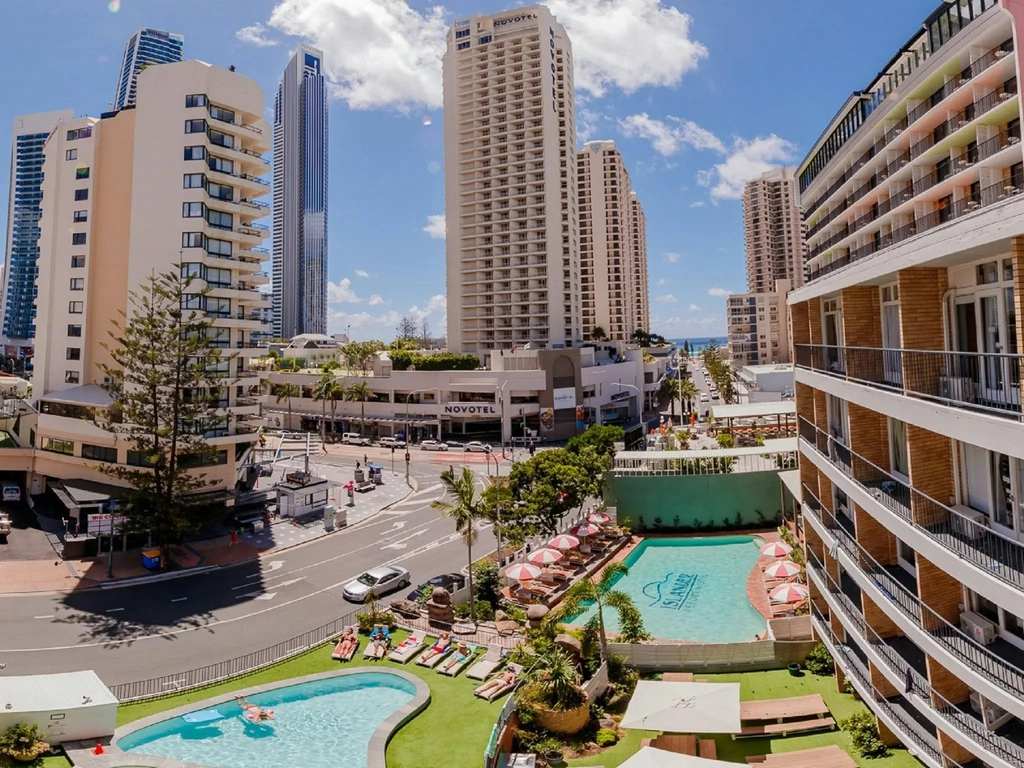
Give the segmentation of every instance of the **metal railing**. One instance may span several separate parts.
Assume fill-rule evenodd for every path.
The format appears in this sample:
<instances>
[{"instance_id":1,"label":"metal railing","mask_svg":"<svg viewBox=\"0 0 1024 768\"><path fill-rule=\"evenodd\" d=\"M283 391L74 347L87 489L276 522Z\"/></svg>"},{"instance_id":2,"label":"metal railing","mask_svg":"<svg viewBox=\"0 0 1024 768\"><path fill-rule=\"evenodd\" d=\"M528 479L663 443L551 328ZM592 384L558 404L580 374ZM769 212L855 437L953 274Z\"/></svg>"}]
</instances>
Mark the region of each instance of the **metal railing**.
<instances>
[{"instance_id":1,"label":"metal railing","mask_svg":"<svg viewBox=\"0 0 1024 768\"><path fill-rule=\"evenodd\" d=\"M345 627L356 625L355 610L345 616L273 645L238 657L181 672L140 681L109 686L111 692L122 703L172 695L184 691L207 686L274 665L311 649L339 635Z\"/></svg>"},{"instance_id":2,"label":"metal railing","mask_svg":"<svg viewBox=\"0 0 1024 768\"><path fill-rule=\"evenodd\" d=\"M1024 367L1024 355L1012 354L797 344L795 350L797 367L825 373L859 383L960 408L1017 420L1021 419L1021 374Z\"/></svg>"},{"instance_id":3,"label":"metal railing","mask_svg":"<svg viewBox=\"0 0 1024 768\"><path fill-rule=\"evenodd\" d=\"M870 555L849 532L842 528L831 514L826 519L821 503L805 484L803 488L805 512L831 533L840 547L857 563L859 571L866 575L887 600L929 636L936 644L980 676L1020 697L1024 697L1024 671L976 641L932 609L893 576Z\"/></svg>"},{"instance_id":4,"label":"metal railing","mask_svg":"<svg viewBox=\"0 0 1024 768\"><path fill-rule=\"evenodd\" d=\"M932 687L931 683L912 666L867 623L862 612L834 581L813 551L808 549L808 576L821 582L819 589L831 595L839 605L849 624L900 680L909 680L911 684L904 694L920 709L933 711L954 728L965 734L1011 764L1024 765L1024 748L989 730L981 720L951 702Z\"/></svg>"},{"instance_id":5,"label":"metal railing","mask_svg":"<svg viewBox=\"0 0 1024 768\"><path fill-rule=\"evenodd\" d=\"M934 499L839 443L802 417L798 417L801 437L814 445L817 452L828 459L890 511L953 554L973 564L983 571L1019 589L1024 589L1024 543L1004 536L953 508Z\"/></svg>"}]
</instances>

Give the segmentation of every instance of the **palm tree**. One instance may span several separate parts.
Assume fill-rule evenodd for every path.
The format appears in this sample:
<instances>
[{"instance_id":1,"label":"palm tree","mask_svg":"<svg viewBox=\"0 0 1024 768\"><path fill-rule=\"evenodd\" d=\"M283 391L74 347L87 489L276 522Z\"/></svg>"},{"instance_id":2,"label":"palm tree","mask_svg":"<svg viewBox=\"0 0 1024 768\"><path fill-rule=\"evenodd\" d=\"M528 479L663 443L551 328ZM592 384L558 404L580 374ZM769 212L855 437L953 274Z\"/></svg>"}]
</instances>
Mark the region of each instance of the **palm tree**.
<instances>
[{"instance_id":1,"label":"palm tree","mask_svg":"<svg viewBox=\"0 0 1024 768\"><path fill-rule=\"evenodd\" d=\"M692 412L692 401L699 397L699 392L693 381L688 378L678 383L679 396L681 400L685 400L687 413Z\"/></svg>"},{"instance_id":2,"label":"palm tree","mask_svg":"<svg viewBox=\"0 0 1024 768\"><path fill-rule=\"evenodd\" d=\"M678 397L680 392L677 380L673 378L667 377L663 379L658 395L662 398L668 397L670 399L671 417L675 418L675 402Z\"/></svg>"},{"instance_id":3,"label":"palm tree","mask_svg":"<svg viewBox=\"0 0 1024 768\"><path fill-rule=\"evenodd\" d=\"M287 400L287 419L284 425L284 429L288 430L290 426L292 414L292 398L301 395L300 387L296 383L286 382L287 383L278 384L275 389L276 402L280 403Z\"/></svg>"},{"instance_id":4,"label":"palm tree","mask_svg":"<svg viewBox=\"0 0 1024 768\"><path fill-rule=\"evenodd\" d=\"M322 401L321 439L323 451L326 451L326 411L328 401L336 402L337 396L337 391L342 387L329 371L323 374L314 387L313 392L314 400ZM332 417L333 415L333 409L337 406L332 405Z\"/></svg>"},{"instance_id":5,"label":"palm tree","mask_svg":"<svg viewBox=\"0 0 1024 768\"><path fill-rule=\"evenodd\" d=\"M602 326L595 326L592 330L590 334L591 340L596 341L601 341L606 339L606 333Z\"/></svg>"},{"instance_id":6,"label":"palm tree","mask_svg":"<svg viewBox=\"0 0 1024 768\"><path fill-rule=\"evenodd\" d=\"M348 388L345 395L348 400L353 401L360 402L361 406L361 414L360 418L361 424L361 433L365 431L365 402L375 395L369 385L364 382L357 382Z\"/></svg>"},{"instance_id":7,"label":"palm tree","mask_svg":"<svg viewBox=\"0 0 1024 768\"><path fill-rule=\"evenodd\" d=\"M344 400L347 396L347 390L342 384L337 383L336 387L332 389L329 395L330 406L332 422L332 432L335 428L336 418L336 413L339 400Z\"/></svg>"},{"instance_id":8,"label":"palm tree","mask_svg":"<svg viewBox=\"0 0 1024 768\"><path fill-rule=\"evenodd\" d=\"M629 568L621 561L607 566L596 583L589 579L581 579L568 589L556 613L559 620L579 614L585 604L595 603L597 611L587 628L596 629L600 640L602 662L608 659L608 651L604 617L604 609L609 608L616 610L619 616L621 633L627 641L636 641L646 636L639 612L629 595L613 588L618 579L628 574Z\"/></svg>"},{"instance_id":9,"label":"palm tree","mask_svg":"<svg viewBox=\"0 0 1024 768\"><path fill-rule=\"evenodd\" d=\"M472 471L467 467L463 467L460 474L448 469L441 473L440 479L445 491L445 497L453 497L453 502L442 499L432 502L431 507L440 512L442 516L454 519L457 532L461 534L466 545L469 567L468 571L471 620L475 621L475 600L473 580L473 564L472 547L477 537L476 521L485 517L486 512L482 497L476 495L476 479Z\"/></svg>"}]
</instances>

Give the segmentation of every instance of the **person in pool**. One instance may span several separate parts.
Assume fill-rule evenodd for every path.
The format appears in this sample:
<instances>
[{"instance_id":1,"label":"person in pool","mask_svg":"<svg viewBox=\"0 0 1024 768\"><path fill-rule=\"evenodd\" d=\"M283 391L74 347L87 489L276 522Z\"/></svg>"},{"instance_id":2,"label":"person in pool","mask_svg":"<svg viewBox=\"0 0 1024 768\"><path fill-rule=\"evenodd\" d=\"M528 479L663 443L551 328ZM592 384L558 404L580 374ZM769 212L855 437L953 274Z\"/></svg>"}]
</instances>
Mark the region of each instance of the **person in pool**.
<instances>
[{"instance_id":1,"label":"person in pool","mask_svg":"<svg viewBox=\"0 0 1024 768\"><path fill-rule=\"evenodd\" d=\"M260 722L269 721L274 719L274 711L271 709L265 709L256 705L249 703L244 696L236 695L236 700L243 711L244 717L251 722Z\"/></svg>"}]
</instances>

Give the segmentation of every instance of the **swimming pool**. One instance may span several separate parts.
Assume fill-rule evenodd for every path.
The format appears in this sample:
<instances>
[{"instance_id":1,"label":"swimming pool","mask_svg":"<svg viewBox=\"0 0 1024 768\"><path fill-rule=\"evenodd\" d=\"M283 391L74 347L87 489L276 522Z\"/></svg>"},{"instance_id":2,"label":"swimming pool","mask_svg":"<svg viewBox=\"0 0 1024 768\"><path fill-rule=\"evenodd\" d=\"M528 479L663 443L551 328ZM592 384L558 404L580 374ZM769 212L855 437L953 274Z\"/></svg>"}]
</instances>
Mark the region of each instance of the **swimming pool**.
<instances>
[{"instance_id":1,"label":"swimming pool","mask_svg":"<svg viewBox=\"0 0 1024 768\"><path fill-rule=\"evenodd\" d=\"M417 688L413 682L392 673L362 672L293 685L246 696L251 703L274 710L275 719L270 723L254 724L243 719L238 703L231 701L159 722L124 736L117 741L117 747L127 753L164 757L214 768L250 768L261 765L279 768L366 768L369 743L375 732L384 721L416 696Z\"/></svg>"},{"instance_id":2,"label":"swimming pool","mask_svg":"<svg viewBox=\"0 0 1024 768\"><path fill-rule=\"evenodd\" d=\"M645 629L656 638L701 642L739 642L751 640L766 629L766 620L749 602L746 589L748 577L759 557L760 539L748 536L723 536L702 538L644 539L624 560L630 571L616 583L615 588L630 595L643 616ZM618 617L614 610L606 610L604 615L607 632L618 632ZM596 609L592 606L570 623L580 627L589 620Z\"/></svg>"}]
</instances>

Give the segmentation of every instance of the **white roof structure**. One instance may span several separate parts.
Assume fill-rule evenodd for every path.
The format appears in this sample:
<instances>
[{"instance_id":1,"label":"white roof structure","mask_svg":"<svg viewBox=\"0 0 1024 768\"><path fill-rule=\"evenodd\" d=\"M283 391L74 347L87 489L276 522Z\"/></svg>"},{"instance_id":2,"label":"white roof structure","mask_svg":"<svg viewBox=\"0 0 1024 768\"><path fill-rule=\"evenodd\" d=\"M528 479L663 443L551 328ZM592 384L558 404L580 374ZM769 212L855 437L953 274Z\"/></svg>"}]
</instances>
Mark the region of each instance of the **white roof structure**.
<instances>
[{"instance_id":1,"label":"white roof structure","mask_svg":"<svg viewBox=\"0 0 1024 768\"><path fill-rule=\"evenodd\" d=\"M109 407L113 402L112 397L101 386L94 384L86 384L49 394L39 399L44 402L97 407Z\"/></svg>"},{"instance_id":2,"label":"white roof structure","mask_svg":"<svg viewBox=\"0 0 1024 768\"><path fill-rule=\"evenodd\" d=\"M711 405L711 414L714 419L766 418L777 416L796 415L796 404L794 400L785 401L728 405Z\"/></svg>"},{"instance_id":3,"label":"white roof structure","mask_svg":"<svg viewBox=\"0 0 1024 768\"><path fill-rule=\"evenodd\" d=\"M93 670L26 676L0 676L0 712L9 709L14 712L28 713L50 711L64 711L89 708L106 705L118 705L118 700Z\"/></svg>"},{"instance_id":4,"label":"white roof structure","mask_svg":"<svg viewBox=\"0 0 1024 768\"><path fill-rule=\"evenodd\" d=\"M614 464L616 468L625 466L627 461L691 460L697 459L733 458L771 454L796 452L798 448L798 438L779 438L767 440L763 446L724 448L701 450L671 451L627 451L617 452L614 457Z\"/></svg>"},{"instance_id":5,"label":"white roof structure","mask_svg":"<svg viewBox=\"0 0 1024 768\"><path fill-rule=\"evenodd\" d=\"M639 681L620 725L624 728L653 730L674 733L739 733L741 729L740 706L740 683L694 683L651 681Z\"/></svg>"},{"instance_id":6,"label":"white roof structure","mask_svg":"<svg viewBox=\"0 0 1024 768\"><path fill-rule=\"evenodd\" d=\"M620 765L620 768L720 768L724 765L736 765L715 760L682 754L647 746L640 750Z\"/></svg>"}]
</instances>

